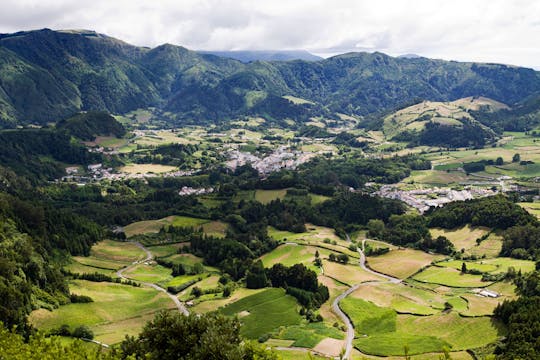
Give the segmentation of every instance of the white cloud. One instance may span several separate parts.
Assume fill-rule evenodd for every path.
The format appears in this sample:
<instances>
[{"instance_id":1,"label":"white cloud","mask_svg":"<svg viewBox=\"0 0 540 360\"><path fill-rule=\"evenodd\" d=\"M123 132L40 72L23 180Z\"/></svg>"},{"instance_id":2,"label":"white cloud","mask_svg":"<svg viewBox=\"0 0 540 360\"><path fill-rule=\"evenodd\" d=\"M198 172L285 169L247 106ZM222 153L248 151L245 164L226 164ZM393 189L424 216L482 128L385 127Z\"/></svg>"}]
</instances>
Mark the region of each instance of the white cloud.
<instances>
[{"instance_id":1,"label":"white cloud","mask_svg":"<svg viewBox=\"0 0 540 360\"><path fill-rule=\"evenodd\" d=\"M2 0L0 4L0 32L10 32L47 27L55 29L78 28L92 29L138 45L153 46L167 42L185 46L194 49L218 50L241 49L306 49L323 55L351 51L380 51L395 55L406 53L415 53L429 57L462 60L500 62L527 66L540 67L540 2L527 1L481 0L472 1L394 0L359 1L351 0L275 0L271 1L239 0L96 0L90 2L74 0Z\"/></svg>"}]
</instances>

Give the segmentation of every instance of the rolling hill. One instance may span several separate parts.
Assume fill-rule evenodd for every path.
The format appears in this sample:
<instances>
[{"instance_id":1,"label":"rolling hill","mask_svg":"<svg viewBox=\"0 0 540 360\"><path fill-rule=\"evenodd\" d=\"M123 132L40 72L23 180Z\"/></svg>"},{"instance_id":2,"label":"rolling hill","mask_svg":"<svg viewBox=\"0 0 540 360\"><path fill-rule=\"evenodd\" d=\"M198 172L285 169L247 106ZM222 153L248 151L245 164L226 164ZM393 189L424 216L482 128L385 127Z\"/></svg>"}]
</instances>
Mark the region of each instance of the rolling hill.
<instances>
[{"instance_id":1,"label":"rolling hill","mask_svg":"<svg viewBox=\"0 0 540 360\"><path fill-rule=\"evenodd\" d=\"M502 110L509 110L509 106L494 100L482 97L468 97L449 102L442 102L424 101L397 111L385 117L382 124L383 133L387 139L401 140L428 145L440 145L452 147L483 145L487 141L493 140L497 134L489 127L479 122L471 113L492 113Z\"/></svg>"},{"instance_id":2,"label":"rolling hill","mask_svg":"<svg viewBox=\"0 0 540 360\"><path fill-rule=\"evenodd\" d=\"M338 114L362 116L388 111L420 99L435 101L450 101L471 96L484 96L506 104L512 105L540 91L540 74L532 69L493 64L463 63L422 58L396 58L380 53L349 53L318 61L254 61L247 63L228 58L194 52L179 46L167 44L152 48L138 47L92 31L55 31L44 29L0 35L0 126L11 127L19 124L55 122L81 110L103 110L113 113L122 113L151 106L169 114L168 120L179 123L225 121L241 115L255 115L278 121L289 118L299 121L305 121L314 116ZM292 96L305 99L305 103L293 103L282 96Z\"/></svg>"}]
</instances>

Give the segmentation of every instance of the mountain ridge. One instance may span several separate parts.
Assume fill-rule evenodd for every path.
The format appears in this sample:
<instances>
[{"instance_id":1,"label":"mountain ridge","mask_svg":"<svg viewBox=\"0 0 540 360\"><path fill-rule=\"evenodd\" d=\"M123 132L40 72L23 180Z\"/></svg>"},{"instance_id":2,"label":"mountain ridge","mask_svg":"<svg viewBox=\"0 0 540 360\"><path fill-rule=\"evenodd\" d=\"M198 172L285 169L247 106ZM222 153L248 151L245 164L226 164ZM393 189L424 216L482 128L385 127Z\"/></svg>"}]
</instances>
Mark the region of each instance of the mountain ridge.
<instances>
[{"instance_id":1,"label":"mountain ridge","mask_svg":"<svg viewBox=\"0 0 540 360\"><path fill-rule=\"evenodd\" d=\"M540 74L532 69L512 67L505 65L435 60L424 58L395 58L382 53L349 53L314 62L301 60L279 61L254 61L247 63L210 54L202 54L177 45L166 44L151 48L135 46L114 38L88 30L55 31L44 29L0 35L0 126L11 127L19 124L55 122L79 111L100 110L116 113L125 113L139 108L154 107L171 114L170 121L178 123L223 121L244 115L264 116L277 121L289 118L300 121L337 112L359 117L390 110L417 99L436 101L450 101L469 96L484 96L511 105L540 91ZM294 104L284 99L285 94L305 99L314 104Z\"/></svg>"}]
</instances>

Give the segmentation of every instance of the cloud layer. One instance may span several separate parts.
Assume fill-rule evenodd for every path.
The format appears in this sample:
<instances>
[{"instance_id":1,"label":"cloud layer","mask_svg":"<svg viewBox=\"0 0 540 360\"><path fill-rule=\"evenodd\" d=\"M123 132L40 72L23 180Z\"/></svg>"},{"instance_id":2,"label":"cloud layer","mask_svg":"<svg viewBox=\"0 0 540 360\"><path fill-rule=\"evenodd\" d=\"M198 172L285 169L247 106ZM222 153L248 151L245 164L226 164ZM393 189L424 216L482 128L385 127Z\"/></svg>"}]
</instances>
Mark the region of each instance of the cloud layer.
<instances>
[{"instance_id":1,"label":"cloud layer","mask_svg":"<svg viewBox=\"0 0 540 360\"><path fill-rule=\"evenodd\" d=\"M0 7L0 32L11 32L48 27L54 29L90 29L113 36L137 45L154 46L166 42L203 50L238 50L305 49L324 56L351 51L379 51L394 55L413 53L429 57L459 60L498 62L540 68L540 2L529 1L475 0L434 1L430 0L379 0L375 1L333 0L258 0L95 0L91 1L65 0L2 0Z\"/></svg>"}]
</instances>

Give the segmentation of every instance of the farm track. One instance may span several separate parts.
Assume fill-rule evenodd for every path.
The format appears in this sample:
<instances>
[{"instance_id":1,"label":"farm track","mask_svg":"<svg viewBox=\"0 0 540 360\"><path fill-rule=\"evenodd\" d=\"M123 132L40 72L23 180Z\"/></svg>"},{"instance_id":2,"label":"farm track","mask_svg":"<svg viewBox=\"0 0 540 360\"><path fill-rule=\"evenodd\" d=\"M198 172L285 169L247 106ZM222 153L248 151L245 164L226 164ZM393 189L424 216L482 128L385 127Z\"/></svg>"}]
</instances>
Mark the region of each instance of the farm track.
<instances>
[{"instance_id":1,"label":"farm track","mask_svg":"<svg viewBox=\"0 0 540 360\"><path fill-rule=\"evenodd\" d=\"M153 260L153 254L139 242L131 242L145 252L146 256L145 260L140 260L133 263L121 269L116 272L117 276L123 279L129 280L133 280L123 274L125 271L129 270L138 265L145 262ZM170 299L174 302L178 310L183 314L187 316L189 313L184 304L173 294L169 292L165 289L153 283L139 281L140 284L144 286L149 287L162 292L168 295Z\"/></svg>"},{"instance_id":2,"label":"farm track","mask_svg":"<svg viewBox=\"0 0 540 360\"><path fill-rule=\"evenodd\" d=\"M352 344L355 334L353 325L349 317L342 310L339 305L342 300L357 290L362 286L375 283L383 283L387 282L396 284L401 282L401 280L375 271L366 266L366 260L364 252L365 244L365 240L362 241L362 249L358 248L359 256L360 254L359 265L363 270L377 276L384 278L387 281L372 281L355 284L337 297L332 304L332 311L342 319L347 328L345 346L345 350L342 359L349 359L352 351ZM350 241L348 234L346 238Z\"/></svg>"}]
</instances>

